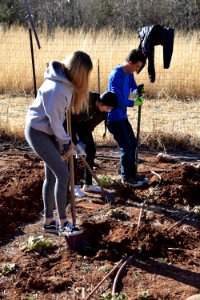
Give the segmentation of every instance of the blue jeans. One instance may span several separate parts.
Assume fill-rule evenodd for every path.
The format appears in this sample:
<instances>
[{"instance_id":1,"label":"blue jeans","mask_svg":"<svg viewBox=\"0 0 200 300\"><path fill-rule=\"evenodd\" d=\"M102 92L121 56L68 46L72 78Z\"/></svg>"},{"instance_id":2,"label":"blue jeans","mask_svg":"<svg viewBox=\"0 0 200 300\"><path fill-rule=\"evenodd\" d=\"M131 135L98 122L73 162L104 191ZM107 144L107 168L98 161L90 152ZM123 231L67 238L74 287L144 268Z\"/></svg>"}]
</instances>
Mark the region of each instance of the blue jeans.
<instances>
[{"instance_id":1,"label":"blue jeans","mask_svg":"<svg viewBox=\"0 0 200 300\"><path fill-rule=\"evenodd\" d=\"M113 136L117 143L120 148L120 171L122 179L128 179L132 177L135 178L136 174L136 153L137 141L130 123L129 123L128 119L123 119L123 120L112 122L107 123L107 127L109 131Z\"/></svg>"}]
</instances>

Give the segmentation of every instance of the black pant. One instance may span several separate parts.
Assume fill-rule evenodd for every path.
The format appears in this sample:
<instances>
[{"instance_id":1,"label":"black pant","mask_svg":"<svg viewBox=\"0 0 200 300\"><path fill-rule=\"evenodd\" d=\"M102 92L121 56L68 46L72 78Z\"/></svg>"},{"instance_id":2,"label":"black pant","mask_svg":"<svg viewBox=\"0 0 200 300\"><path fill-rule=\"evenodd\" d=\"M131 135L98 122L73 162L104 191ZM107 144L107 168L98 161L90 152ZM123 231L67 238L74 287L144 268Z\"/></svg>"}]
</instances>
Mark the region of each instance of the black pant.
<instances>
[{"instance_id":1,"label":"black pant","mask_svg":"<svg viewBox=\"0 0 200 300\"><path fill-rule=\"evenodd\" d=\"M96 151L96 149L92 134L91 132L88 136L86 144L86 150L85 148L86 156L86 160L92 169L93 169L94 162ZM85 168L84 176L85 184L90 185L92 184L92 176L89 171Z\"/></svg>"},{"instance_id":2,"label":"black pant","mask_svg":"<svg viewBox=\"0 0 200 300\"><path fill-rule=\"evenodd\" d=\"M77 129L77 136L79 140L83 142L86 146L85 150L86 154L86 160L87 162L93 170L94 161L96 152L96 149L93 137L92 132L86 131L84 128L80 129L80 127L78 131ZM92 183L92 176L85 166L84 175L84 181L86 185L91 185ZM75 174L75 184L77 184L77 179ZM75 171L77 167L75 161ZM75 172L76 174L76 171Z\"/></svg>"}]
</instances>

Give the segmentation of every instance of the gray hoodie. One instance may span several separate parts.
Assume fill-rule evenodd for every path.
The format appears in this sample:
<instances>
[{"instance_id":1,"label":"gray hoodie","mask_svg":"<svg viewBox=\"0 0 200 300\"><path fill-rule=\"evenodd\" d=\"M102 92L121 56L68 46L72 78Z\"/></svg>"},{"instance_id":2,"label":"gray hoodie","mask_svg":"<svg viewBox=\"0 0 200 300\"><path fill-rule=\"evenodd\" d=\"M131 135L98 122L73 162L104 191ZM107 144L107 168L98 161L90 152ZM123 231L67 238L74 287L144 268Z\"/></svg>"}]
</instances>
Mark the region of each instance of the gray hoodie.
<instances>
[{"instance_id":1,"label":"gray hoodie","mask_svg":"<svg viewBox=\"0 0 200 300\"><path fill-rule=\"evenodd\" d=\"M66 77L62 72L61 67L61 62L53 61L46 70L44 74L45 81L44 82L38 91L37 96L33 103L29 108L26 117L26 124L32 127L37 130L44 132L50 135L54 135L56 139L60 144L64 144L69 142L70 138L67 134L63 126L63 123L65 119L65 112L69 109L72 99L74 88L72 84Z\"/></svg>"}]
</instances>

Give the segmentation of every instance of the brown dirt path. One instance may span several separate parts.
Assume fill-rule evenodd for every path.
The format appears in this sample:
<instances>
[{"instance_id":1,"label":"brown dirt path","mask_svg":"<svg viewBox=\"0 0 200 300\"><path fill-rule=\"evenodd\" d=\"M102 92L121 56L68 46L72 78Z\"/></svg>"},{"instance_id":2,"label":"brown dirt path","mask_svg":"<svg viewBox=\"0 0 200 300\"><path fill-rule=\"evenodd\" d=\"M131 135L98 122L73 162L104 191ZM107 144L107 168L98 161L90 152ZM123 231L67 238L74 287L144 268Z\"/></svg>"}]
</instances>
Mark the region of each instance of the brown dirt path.
<instances>
[{"instance_id":1,"label":"brown dirt path","mask_svg":"<svg viewBox=\"0 0 200 300\"><path fill-rule=\"evenodd\" d=\"M117 149L98 148L95 174L110 175L115 180L109 189L115 198L115 205L105 204L97 195L89 194L84 198L77 201L76 209L79 225L84 228L84 238L87 242L87 252L83 254L68 249L65 239L51 234L44 234L42 230L42 208L41 192L43 177L43 167L42 162L24 147L15 148L5 144L1 147L0 166L0 227L1 247L0 266L1 270L5 263L14 265L14 270L6 275L0 274L0 299L84 299L120 259L132 258L123 270L116 285L116 293L125 293L128 299L157 299L182 300L200 291L200 215L197 207L200 203L200 177L199 158L176 154L174 162L158 162L156 158L157 154L145 151L140 153L139 174L145 174L149 179L149 183L139 189L124 188L119 180L119 161L110 159L104 156L111 156L118 157ZM35 252L23 252L19 246L31 236L37 237L41 235L53 242L54 248L47 250L41 249ZM115 273L111 274L90 299L111 299L101 295L112 290ZM79 165L79 178L83 171L83 167Z\"/></svg>"}]
</instances>

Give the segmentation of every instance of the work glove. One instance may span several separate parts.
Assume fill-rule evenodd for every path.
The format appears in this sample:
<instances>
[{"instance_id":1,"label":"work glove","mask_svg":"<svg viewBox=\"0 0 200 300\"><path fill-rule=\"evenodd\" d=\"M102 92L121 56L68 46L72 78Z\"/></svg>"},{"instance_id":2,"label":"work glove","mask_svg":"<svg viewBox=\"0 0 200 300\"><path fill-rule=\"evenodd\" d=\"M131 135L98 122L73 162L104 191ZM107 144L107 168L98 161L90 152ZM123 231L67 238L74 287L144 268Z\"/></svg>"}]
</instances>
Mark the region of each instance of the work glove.
<instances>
[{"instance_id":1,"label":"work glove","mask_svg":"<svg viewBox=\"0 0 200 300\"><path fill-rule=\"evenodd\" d=\"M144 96L138 96L134 101L134 106L139 106L143 104L144 100Z\"/></svg>"},{"instance_id":2,"label":"work glove","mask_svg":"<svg viewBox=\"0 0 200 300\"><path fill-rule=\"evenodd\" d=\"M86 147L86 143L85 145L82 141L78 141L78 143L76 145L77 151L77 155L80 156L86 156L86 152L85 151Z\"/></svg>"},{"instance_id":3,"label":"work glove","mask_svg":"<svg viewBox=\"0 0 200 300\"><path fill-rule=\"evenodd\" d=\"M144 84L140 84L139 86L138 84L137 90L137 94L138 96L142 96L145 92Z\"/></svg>"},{"instance_id":4,"label":"work glove","mask_svg":"<svg viewBox=\"0 0 200 300\"><path fill-rule=\"evenodd\" d=\"M74 145L70 140L69 143L65 144L63 144L62 154L65 160L66 159L68 160L72 155L75 156L77 152L76 149L75 145Z\"/></svg>"}]
</instances>

